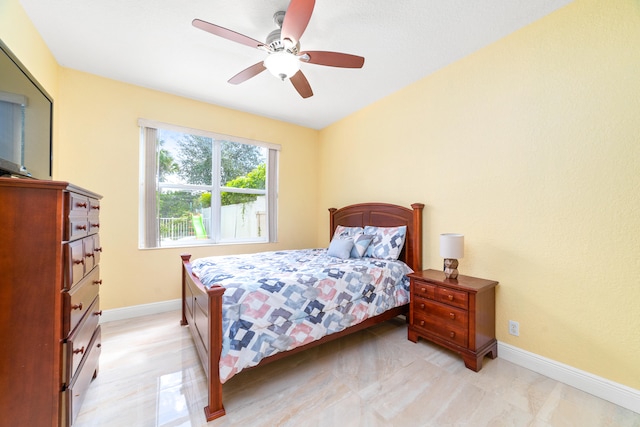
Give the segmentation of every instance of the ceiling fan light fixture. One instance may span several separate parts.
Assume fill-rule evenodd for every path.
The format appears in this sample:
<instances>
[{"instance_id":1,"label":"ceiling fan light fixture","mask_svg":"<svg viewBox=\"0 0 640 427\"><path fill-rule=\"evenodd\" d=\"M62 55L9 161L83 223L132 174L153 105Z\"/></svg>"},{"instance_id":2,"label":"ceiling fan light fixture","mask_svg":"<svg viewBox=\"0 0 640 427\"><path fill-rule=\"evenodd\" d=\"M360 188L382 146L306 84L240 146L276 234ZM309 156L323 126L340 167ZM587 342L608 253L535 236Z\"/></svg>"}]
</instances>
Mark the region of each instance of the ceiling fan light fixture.
<instances>
[{"instance_id":1,"label":"ceiling fan light fixture","mask_svg":"<svg viewBox=\"0 0 640 427\"><path fill-rule=\"evenodd\" d=\"M290 78L298 72L300 68L300 60L294 55L285 51L278 51L280 52L271 53L264 61L264 65L269 71L273 75L283 80Z\"/></svg>"}]
</instances>

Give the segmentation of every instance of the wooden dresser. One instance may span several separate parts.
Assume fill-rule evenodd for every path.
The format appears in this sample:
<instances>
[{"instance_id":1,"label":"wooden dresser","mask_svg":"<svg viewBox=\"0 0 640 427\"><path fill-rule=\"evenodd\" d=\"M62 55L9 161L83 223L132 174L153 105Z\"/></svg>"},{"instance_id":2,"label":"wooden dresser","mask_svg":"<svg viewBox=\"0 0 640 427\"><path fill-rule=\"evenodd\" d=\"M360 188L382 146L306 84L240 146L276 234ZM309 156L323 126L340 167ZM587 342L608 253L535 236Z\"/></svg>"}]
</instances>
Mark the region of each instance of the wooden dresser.
<instances>
[{"instance_id":1,"label":"wooden dresser","mask_svg":"<svg viewBox=\"0 0 640 427\"><path fill-rule=\"evenodd\" d=\"M100 255L102 250L99 239L100 196L65 182L0 178L0 340L0 409L1 425L14 426L70 426L77 414L89 384L98 372L98 361L101 349L99 318Z\"/></svg>"},{"instance_id":2,"label":"wooden dresser","mask_svg":"<svg viewBox=\"0 0 640 427\"><path fill-rule=\"evenodd\" d=\"M413 342L417 342L419 336L443 346L461 355L467 368L477 371L481 369L484 356L497 357L497 341L495 337L495 287L499 282L460 275L455 279L447 279L442 271L425 270L409 274L411 295L408 332L408 339Z\"/></svg>"}]
</instances>

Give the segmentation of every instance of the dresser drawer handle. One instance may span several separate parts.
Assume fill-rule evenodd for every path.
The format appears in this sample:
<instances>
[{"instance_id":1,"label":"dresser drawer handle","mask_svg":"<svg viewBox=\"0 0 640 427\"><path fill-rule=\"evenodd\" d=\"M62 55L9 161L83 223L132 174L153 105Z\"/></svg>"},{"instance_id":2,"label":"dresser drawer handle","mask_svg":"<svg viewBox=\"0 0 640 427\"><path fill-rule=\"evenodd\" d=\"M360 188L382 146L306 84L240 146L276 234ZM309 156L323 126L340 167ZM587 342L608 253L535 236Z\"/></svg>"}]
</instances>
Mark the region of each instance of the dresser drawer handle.
<instances>
[{"instance_id":1,"label":"dresser drawer handle","mask_svg":"<svg viewBox=\"0 0 640 427\"><path fill-rule=\"evenodd\" d=\"M85 208L87 207L87 203L85 202L80 203L80 202L76 204L76 207Z\"/></svg>"},{"instance_id":2,"label":"dresser drawer handle","mask_svg":"<svg viewBox=\"0 0 640 427\"><path fill-rule=\"evenodd\" d=\"M81 260L73 260L73 263L76 264L84 264L84 259L79 259Z\"/></svg>"},{"instance_id":3,"label":"dresser drawer handle","mask_svg":"<svg viewBox=\"0 0 640 427\"><path fill-rule=\"evenodd\" d=\"M83 306L82 302L78 303L80 304L76 304L71 307L73 311L74 310L82 310Z\"/></svg>"},{"instance_id":4,"label":"dresser drawer handle","mask_svg":"<svg viewBox=\"0 0 640 427\"><path fill-rule=\"evenodd\" d=\"M100 316L102 315L102 310L100 310L93 313L95 314L93 315Z\"/></svg>"},{"instance_id":5,"label":"dresser drawer handle","mask_svg":"<svg viewBox=\"0 0 640 427\"><path fill-rule=\"evenodd\" d=\"M448 297L449 301L453 301L454 297L452 294L449 294Z\"/></svg>"},{"instance_id":6,"label":"dresser drawer handle","mask_svg":"<svg viewBox=\"0 0 640 427\"><path fill-rule=\"evenodd\" d=\"M91 207L93 209L100 210L100 206L98 204L97 206L95 205Z\"/></svg>"},{"instance_id":7,"label":"dresser drawer handle","mask_svg":"<svg viewBox=\"0 0 640 427\"><path fill-rule=\"evenodd\" d=\"M450 338L455 338L456 333L452 331L449 333Z\"/></svg>"},{"instance_id":8,"label":"dresser drawer handle","mask_svg":"<svg viewBox=\"0 0 640 427\"><path fill-rule=\"evenodd\" d=\"M93 250L96 252L102 252L102 248L100 247L96 248Z\"/></svg>"},{"instance_id":9,"label":"dresser drawer handle","mask_svg":"<svg viewBox=\"0 0 640 427\"><path fill-rule=\"evenodd\" d=\"M77 225L76 228L78 230L86 230L87 228L87 226L85 225Z\"/></svg>"},{"instance_id":10,"label":"dresser drawer handle","mask_svg":"<svg viewBox=\"0 0 640 427\"><path fill-rule=\"evenodd\" d=\"M424 326L425 325L425 321L423 320L420 321L420 326Z\"/></svg>"},{"instance_id":11,"label":"dresser drawer handle","mask_svg":"<svg viewBox=\"0 0 640 427\"><path fill-rule=\"evenodd\" d=\"M96 224L91 224L91 227L94 228L99 228L100 226L100 224L98 223L94 223Z\"/></svg>"},{"instance_id":12,"label":"dresser drawer handle","mask_svg":"<svg viewBox=\"0 0 640 427\"><path fill-rule=\"evenodd\" d=\"M98 280L93 281L93 284L96 285L101 285L102 283L102 279Z\"/></svg>"},{"instance_id":13,"label":"dresser drawer handle","mask_svg":"<svg viewBox=\"0 0 640 427\"><path fill-rule=\"evenodd\" d=\"M79 349L74 349L73 352L75 354L79 354L77 353L83 354L85 349L85 347L84 346Z\"/></svg>"},{"instance_id":14,"label":"dresser drawer handle","mask_svg":"<svg viewBox=\"0 0 640 427\"><path fill-rule=\"evenodd\" d=\"M455 317L455 313L451 313L453 312L449 313L449 315L451 319L455 319L456 315Z\"/></svg>"},{"instance_id":15,"label":"dresser drawer handle","mask_svg":"<svg viewBox=\"0 0 640 427\"><path fill-rule=\"evenodd\" d=\"M421 309L425 309L425 304L423 303L421 303L420 306Z\"/></svg>"},{"instance_id":16,"label":"dresser drawer handle","mask_svg":"<svg viewBox=\"0 0 640 427\"><path fill-rule=\"evenodd\" d=\"M426 288L422 288L419 290L423 293L426 293L427 289Z\"/></svg>"},{"instance_id":17,"label":"dresser drawer handle","mask_svg":"<svg viewBox=\"0 0 640 427\"><path fill-rule=\"evenodd\" d=\"M85 257L92 257L95 255L92 253L87 253L86 252Z\"/></svg>"}]
</instances>

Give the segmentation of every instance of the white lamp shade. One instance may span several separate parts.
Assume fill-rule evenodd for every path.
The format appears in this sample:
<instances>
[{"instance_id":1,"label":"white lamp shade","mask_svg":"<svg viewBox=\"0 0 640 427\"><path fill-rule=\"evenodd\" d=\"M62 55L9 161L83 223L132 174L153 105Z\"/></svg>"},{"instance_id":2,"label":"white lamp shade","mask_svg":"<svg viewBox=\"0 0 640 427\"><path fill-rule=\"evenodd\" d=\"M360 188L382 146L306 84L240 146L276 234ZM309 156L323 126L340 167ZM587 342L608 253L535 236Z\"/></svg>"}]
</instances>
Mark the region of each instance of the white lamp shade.
<instances>
[{"instance_id":1,"label":"white lamp shade","mask_svg":"<svg viewBox=\"0 0 640 427\"><path fill-rule=\"evenodd\" d=\"M463 258L464 254L464 235L460 234L452 233L445 233L440 235L440 257L447 259L459 259Z\"/></svg>"},{"instance_id":2,"label":"white lamp shade","mask_svg":"<svg viewBox=\"0 0 640 427\"><path fill-rule=\"evenodd\" d=\"M282 79L289 78L296 74L300 68L300 60L294 55L285 51L281 51L279 52L271 53L264 61L264 66L275 76Z\"/></svg>"}]
</instances>

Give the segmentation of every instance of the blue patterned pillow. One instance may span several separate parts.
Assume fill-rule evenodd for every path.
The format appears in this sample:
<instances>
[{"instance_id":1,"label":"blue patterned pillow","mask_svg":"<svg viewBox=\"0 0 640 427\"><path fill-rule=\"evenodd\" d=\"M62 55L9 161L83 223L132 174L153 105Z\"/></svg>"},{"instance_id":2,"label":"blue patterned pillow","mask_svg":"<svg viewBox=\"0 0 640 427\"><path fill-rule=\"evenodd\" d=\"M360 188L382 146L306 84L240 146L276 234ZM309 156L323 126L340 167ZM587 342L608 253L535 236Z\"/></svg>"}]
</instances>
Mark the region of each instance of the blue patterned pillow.
<instances>
[{"instance_id":1,"label":"blue patterned pillow","mask_svg":"<svg viewBox=\"0 0 640 427\"><path fill-rule=\"evenodd\" d=\"M364 232L362 227L348 227L340 225L339 224L336 228L334 233L333 238L338 237L352 237L359 233L360 233Z\"/></svg>"},{"instance_id":2,"label":"blue patterned pillow","mask_svg":"<svg viewBox=\"0 0 640 427\"><path fill-rule=\"evenodd\" d=\"M364 254L365 257L369 257L390 260L397 260L404 245L406 234L406 226L388 227L365 226L364 233L368 235L374 235L374 238Z\"/></svg>"},{"instance_id":3,"label":"blue patterned pillow","mask_svg":"<svg viewBox=\"0 0 640 427\"><path fill-rule=\"evenodd\" d=\"M361 233L357 233L353 238L354 245L351 251L350 258L361 258L365 253L367 249L372 241L374 237L373 235L369 235Z\"/></svg>"}]
</instances>

